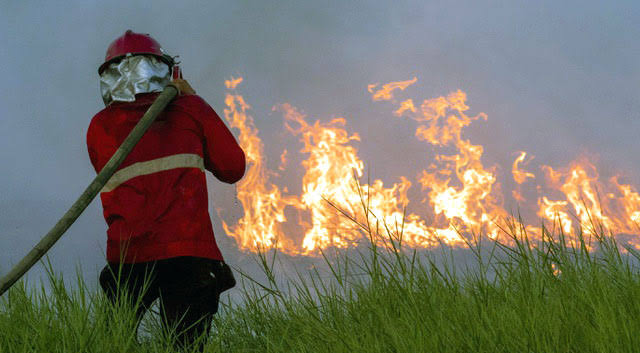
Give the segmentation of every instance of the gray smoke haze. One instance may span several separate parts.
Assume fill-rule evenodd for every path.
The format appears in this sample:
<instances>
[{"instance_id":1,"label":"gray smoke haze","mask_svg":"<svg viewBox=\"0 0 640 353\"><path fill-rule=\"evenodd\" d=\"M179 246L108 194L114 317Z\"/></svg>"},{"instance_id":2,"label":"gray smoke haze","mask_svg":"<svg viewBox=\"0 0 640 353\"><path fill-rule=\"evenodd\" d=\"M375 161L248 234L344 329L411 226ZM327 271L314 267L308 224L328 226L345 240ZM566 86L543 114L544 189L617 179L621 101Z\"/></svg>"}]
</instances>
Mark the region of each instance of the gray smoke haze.
<instances>
[{"instance_id":1,"label":"gray smoke haze","mask_svg":"<svg viewBox=\"0 0 640 353\"><path fill-rule=\"evenodd\" d=\"M239 89L250 104L271 165L277 165L283 131L281 114L270 110L274 104L289 102L306 112L312 119L347 118L347 129L363 136L358 148L373 177L394 183L399 175L414 175L415 169L404 156L425 156L425 144L413 140L415 126L391 116L389 104L372 102L366 85L418 77L418 83L407 90L406 96L421 99L435 97L457 89L467 92L472 113L484 112L490 118L467 129L464 135L485 147L484 165L496 164L508 168L516 151L525 150L536 156L536 161L558 167L586 152L597 156L600 171L621 171L632 185L640 186L640 124L638 90L640 79L640 6L639 2L553 1L396 1L390 2L210 1L70 1L53 3L18 1L0 3L0 76L3 80L0 97L0 274L4 274L44 235L95 176L86 151L85 135L91 117L104 107L99 94L97 71L109 43L128 29L153 35L171 54L179 54L186 79L222 116L225 80L233 75L246 78ZM53 267L71 278L80 264L89 283L95 284L98 269L104 265L106 230L100 203L96 199L49 254ZM217 239L228 262L243 267L249 260L224 233L216 209L225 209L233 222L241 213L241 206L234 202L234 187L217 182L209 175L211 212ZM29 276L38 279L42 273L40 264Z\"/></svg>"}]
</instances>

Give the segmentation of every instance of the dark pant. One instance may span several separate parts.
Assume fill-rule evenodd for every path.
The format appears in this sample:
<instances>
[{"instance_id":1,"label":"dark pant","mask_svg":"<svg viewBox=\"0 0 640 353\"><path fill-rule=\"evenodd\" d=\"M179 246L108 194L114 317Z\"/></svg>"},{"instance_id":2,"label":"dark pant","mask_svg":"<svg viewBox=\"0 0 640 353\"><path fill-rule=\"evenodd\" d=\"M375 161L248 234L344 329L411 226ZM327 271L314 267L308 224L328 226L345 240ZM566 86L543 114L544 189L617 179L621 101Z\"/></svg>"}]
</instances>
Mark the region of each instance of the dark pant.
<instances>
[{"instance_id":1,"label":"dark pant","mask_svg":"<svg viewBox=\"0 0 640 353\"><path fill-rule=\"evenodd\" d=\"M139 301L136 313L139 322L147 310L156 299L160 297L160 310L163 326L167 329L174 329L176 334L176 345L188 348L202 334L209 331L211 326L212 316L217 312L220 293L235 286L235 280L230 268L224 262L208 259L194 257L177 257L169 259L141 263L129 264L109 263L102 271L100 275L100 283L109 300L114 304L126 291L129 304L133 305Z\"/></svg>"}]
</instances>

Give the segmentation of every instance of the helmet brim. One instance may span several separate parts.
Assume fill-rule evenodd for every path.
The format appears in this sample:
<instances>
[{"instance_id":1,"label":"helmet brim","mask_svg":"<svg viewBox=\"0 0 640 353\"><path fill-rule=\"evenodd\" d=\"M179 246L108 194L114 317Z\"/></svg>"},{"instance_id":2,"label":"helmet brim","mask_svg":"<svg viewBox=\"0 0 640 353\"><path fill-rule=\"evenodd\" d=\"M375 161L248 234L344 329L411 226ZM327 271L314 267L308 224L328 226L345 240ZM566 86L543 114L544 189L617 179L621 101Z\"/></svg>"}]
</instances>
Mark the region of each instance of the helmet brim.
<instances>
[{"instance_id":1,"label":"helmet brim","mask_svg":"<svg viewBox=\"0 0 640 353\"><path fill-rule=\"evenodd\" d=\"M124 55L117 56L109 60L104 62L103 64L99 66L98 70L98 74L101 75L104 70L112 63L117 62L129 55L133 56L140 55L148 55L153 56L159 59L169 66L170 70L174 64L174 59L170 56L166 54L162 55L158 55L154 53L144 52L140 52L138 53L128 53Z\"/></svg>"}]
</instances>

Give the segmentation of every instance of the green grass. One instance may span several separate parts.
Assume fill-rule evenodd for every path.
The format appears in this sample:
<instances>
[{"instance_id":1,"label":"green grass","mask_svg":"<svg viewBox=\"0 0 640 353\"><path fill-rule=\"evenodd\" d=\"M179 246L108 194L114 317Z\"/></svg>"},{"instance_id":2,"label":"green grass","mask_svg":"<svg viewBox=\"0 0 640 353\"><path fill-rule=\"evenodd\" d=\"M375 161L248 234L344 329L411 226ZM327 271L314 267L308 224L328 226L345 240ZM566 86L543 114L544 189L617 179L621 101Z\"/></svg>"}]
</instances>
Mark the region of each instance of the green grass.
<instances>
[{"instance_id":1,"label":"green grass","mask_svg":"<svg viewBox=\"0 0 640 353\"><path fill-rule=\"evenodd\" d=\"M543 241L531 245L518 222L511 221L504 229L511 237L510 246L487 240L468 242L468 252L474 256L474 266L455 266L446 247L437 250L445 261L437 261L433 252L417 253L398 244L399 234L386 230L384 238L363 225L363 231L378 241L326 258L326 271L311 270L283 283L274 272L275 252L255 255L264 270L264 281L243 277L243 284L235 288L243 298L243 304L225 303L216 317L206 350L210 352L631 352L640 351L640 274L636 266L640 257L634 250L622 254L613 237L595 236L588 240L579 235L577 244L568 245L562 234L553 237L546 229ZM99 291L91 292L79 277L77 288L68 291L60 278L50 275L51 290L48 294L42 289L27 289L21 283L0 300L0 352L171 352L170 342L153 321L145 323L147 332L136 338L133 316L126 308L111 308ZM597 249L587 252L588 245Z\"/></svg>"}]
</instances>

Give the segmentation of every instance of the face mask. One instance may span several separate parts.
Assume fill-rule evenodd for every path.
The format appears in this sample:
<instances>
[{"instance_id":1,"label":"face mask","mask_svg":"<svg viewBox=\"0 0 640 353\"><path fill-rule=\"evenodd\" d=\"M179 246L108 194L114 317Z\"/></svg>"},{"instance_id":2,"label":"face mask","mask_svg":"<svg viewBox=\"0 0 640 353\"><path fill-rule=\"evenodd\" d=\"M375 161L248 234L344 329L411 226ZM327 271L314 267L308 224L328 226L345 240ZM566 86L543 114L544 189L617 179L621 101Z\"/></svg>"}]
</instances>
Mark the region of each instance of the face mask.
<instances>
[{"instance_id":1,"label":"face mask","mask_svg":"<svg viewBox=\"0 0 640 353\"><path fill-rule=\"evenodd\" d=\"M145 55L138 55L134 56L128 55L120 61L109 65L100 76L100 88L103 100L106 107L114 101L134 102L136 94L154 92L161 92L166 85L170 83L170 74L168 65L153 56Z\"/></svg>"}]
</instances>

